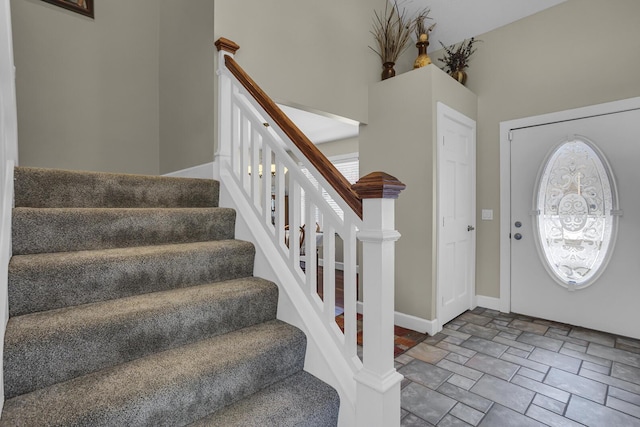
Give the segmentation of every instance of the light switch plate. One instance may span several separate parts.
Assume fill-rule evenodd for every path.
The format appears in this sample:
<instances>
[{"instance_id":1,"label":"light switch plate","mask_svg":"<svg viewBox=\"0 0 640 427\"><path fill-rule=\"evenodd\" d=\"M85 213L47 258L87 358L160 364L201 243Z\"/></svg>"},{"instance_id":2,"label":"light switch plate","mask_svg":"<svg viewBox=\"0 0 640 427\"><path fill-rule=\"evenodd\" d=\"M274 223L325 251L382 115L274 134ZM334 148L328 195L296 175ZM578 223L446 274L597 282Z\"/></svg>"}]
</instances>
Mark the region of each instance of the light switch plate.
<instances>
[{"instance_id":1,"label":"light switch plate","mask_svg":"<svg viewBox=\"0 0 640 427\"><path fill-rule=\"evenodd\" d=\"M491 209L482 209L481 219L484 220L493 220L493 210Z\"/></svg>"}]
</instances>

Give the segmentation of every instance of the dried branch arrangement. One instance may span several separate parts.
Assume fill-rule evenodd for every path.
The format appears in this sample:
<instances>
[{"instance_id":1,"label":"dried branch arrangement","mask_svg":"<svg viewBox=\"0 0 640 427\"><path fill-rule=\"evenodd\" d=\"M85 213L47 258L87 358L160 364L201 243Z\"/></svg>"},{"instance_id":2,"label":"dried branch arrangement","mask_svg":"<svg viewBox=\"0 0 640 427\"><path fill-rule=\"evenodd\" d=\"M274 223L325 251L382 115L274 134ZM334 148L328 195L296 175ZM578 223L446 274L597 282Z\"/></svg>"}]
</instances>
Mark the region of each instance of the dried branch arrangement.
<instances>
[{"instance_id":1,"label":"dried branch arrangement","mask_svg":"<svg viewBox=\"0 0 640 427\"><path fill-rule=\"evenodd\" d=\"M436 24L434 23L428 27L424 21L433 19L429 17L430 9L424 9L418 13L414 20L415 24L414 25L414 29L415 35L417 40L420 40L420 36L423 34L428 34L432 31Z\"/></svg>"},{"instance_id":2,"label":"dried branch arrangement","mask_svg":"<svg viewBox=\"0 0 640 427\"><path fill-rule=\"evenodd\" d=\"M438 59L445 64L444 71L450 73L459 70L463 70L468 67L471 55L477 50L473 44L482 40L476 40L473 36L470 40L464 40L457 48L455 44L448 47L441 42L440 43L444 49L445 52L443 57Z\"/></svg>"},{"instance_id":3,"label":"dried branch arrangement","mask_svg":"<svg viewBox=\"0 0 640 427\"><path fill-rule=\"evenodd\" d=\"M386 4L383 14L376 11L373 23L373 31L370 32L374 36L376 43L376 48L369 46L380 58L383 64L389 62L396 62L399 56L407 49L411 34L415 28L416 21L408 18L405 9L400 10L396 0L393 5Z\"/></svg>"}]
</instances>

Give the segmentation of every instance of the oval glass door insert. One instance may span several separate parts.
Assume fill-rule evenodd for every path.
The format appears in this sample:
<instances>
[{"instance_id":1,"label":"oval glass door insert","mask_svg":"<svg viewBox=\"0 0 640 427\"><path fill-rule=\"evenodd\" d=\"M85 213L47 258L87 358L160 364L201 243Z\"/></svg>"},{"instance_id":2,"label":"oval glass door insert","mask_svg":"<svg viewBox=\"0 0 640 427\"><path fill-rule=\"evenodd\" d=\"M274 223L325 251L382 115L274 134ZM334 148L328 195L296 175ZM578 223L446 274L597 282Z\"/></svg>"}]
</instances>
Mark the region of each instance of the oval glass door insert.
<instances>
[{"instance_id":1,"label":"oval glass door insert","mask_svg":"<svg viewBox=\"0 0 640 427\"><path fill-rule=\"evenodd\" d=\"M538 184L534 198L535 210L538 214L535 223L537 241L546 269L559 284L571 290L584 288L593 283L606 267L615 242L617 227L617 192L612 172L606 159L597 147L585 138L576 138L562 143L553 149L542 166Z\"/></svg>"}]
</instances>

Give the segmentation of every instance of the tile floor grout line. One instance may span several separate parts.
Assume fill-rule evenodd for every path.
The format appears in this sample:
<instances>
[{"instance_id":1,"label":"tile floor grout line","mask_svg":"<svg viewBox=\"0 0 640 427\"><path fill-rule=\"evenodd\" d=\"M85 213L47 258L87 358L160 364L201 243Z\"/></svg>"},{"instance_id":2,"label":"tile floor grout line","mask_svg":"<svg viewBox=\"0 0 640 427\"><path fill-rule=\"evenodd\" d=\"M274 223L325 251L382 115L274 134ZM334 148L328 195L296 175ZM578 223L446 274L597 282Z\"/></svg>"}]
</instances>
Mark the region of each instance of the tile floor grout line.
<instances>
[{"instance_id":1,"label":"tile floor grout line","mask_svg":"<svg viewBox=\"0 0 640 427\"><path fill-rule=\"evenodd\" d=\"M456 373L452 372L433 389L426 387L424 383L408 378L403 388L414 382L453 403L449 403L448 409L439 414L438 424L448 415L456 420L462 420L450 412L460 403L466 406L463 397L452 394L444 395L437 391L445 383L473 398L481 399L488 402L482 415L477 422L477 427L487 427L490 417L495 417L497 413L508 414L516 419L538 420L527 415L533 405L539 408L534 415L542 419L558 416L570 421L593 425L611 424L640 426L640 418L633 415L640 412L640 393L634 393L637 384L622 376L621 371L614 377L614 363L631 368L631 373L635 375L633 370L640 368L632 365L620 362L640 360L640 340L579 328L514 314L506 314L480 309L475 309L462 315L444 327L450 332L455 331L460 333L445 333L444 336L425 337L426 345L443 352L435 362L424 362L426 367L435 367L440 360L445 360L456 365L477 371L476 363L482 360L498 364L491 367L483 367L488 372L483 372L475 379L458 374L463 382L449 381ZM498 402L483 395L484 391L475 387L481 382L486 386L485 378L496 378L497 384L510 384L514 393L520 389L524 394L526 407L518 406L520 412L511 412L517 407L510 407L509 400ZM545 386L544 390L566 393L566 403L555 399L540 392L524 387L512 382L517 374L534 388L538 384ZM541 370L546 365L546 372L538 370L520 371L530 365L522 365L512 358L513 362L501 358L506 354L537 363ZM625 404L608 406L611 391L617 381L624 381L629 387L621 387L618 395L624 392L623 397L614 400ZM578 383L560 388L548 381L552 372L566 379L579 378ZM497 336L527 345L524 350L492 340ZM507 332L502 328L506 319L510 320L505 324L524 328ZM399 370L416 359L407 355L403 360L408 363L400 363ZM411 410L403 404L403 410L419 419L425 420ZM599 350L599 353L590 354L589 350L593 348L599 349L595 344L611 350ZM502 369L503 383L489 372L500 374L500 366L509 370ZM547 326L543 335L539 334L543 329L532 326L527 328L527 324ZM585 422L585 417L599 417L599 422ZM574 357L580 354L596 357L592 363L588 358ZM536 354L541 362L530 358L537 349L541 349ZM525 341L516 341L520 338L530 337L531 344ZM591 384L598 385L595 391L590 390ZM622 343L618 339L624 339L624 348L618 348ZM583 375L583 372L592 372L595 379L590 375ZM575 354L563 354L562 349ZM474 360L473 368L466 364ZM476 348L484 350L479 352L469 348ZM461 337L468 337L460 343ZM606 367L605 360L611 365ZM609 377L611 381L603 383ZM464 318L469 313L474 315ZM579 387L587 387L586 391ZM505 399L498 394L499 399Z\"/></svg>"}]
</instances>

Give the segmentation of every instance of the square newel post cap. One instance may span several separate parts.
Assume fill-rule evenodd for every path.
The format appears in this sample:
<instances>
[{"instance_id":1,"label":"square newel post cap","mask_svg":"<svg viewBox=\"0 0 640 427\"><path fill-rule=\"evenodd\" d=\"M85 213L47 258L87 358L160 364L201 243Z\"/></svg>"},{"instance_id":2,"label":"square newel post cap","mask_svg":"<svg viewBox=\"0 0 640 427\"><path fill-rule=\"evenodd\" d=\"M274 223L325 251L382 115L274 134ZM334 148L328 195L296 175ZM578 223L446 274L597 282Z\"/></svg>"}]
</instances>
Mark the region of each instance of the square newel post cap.
<instances>
[{"instance_id":1,"label":"square newel post cap","mask_svg":"<svg viewBox=\"0 0 640 427\"><path fill-rule=\"evenodd\" d=\"M361 199L383 198L381 199L397 199L400 192L406 188L406 185L400 181L395 177L383 172L373 172L361 178L351 187L358 195Z\"/></svg>"},{"instance_id":2,"label":"square newel post cap","mask_svg":"<svg viewBox=\"0 0 640 427\"><path fill-rule=\"evenodd\" d=\"M234 42L230 40L223 37L220 37L215 43L215 45L218 51L224 51L229 52L234 55L235 55L236 51L239 50L240 46Z\"/></svg>"}]
</instances>

